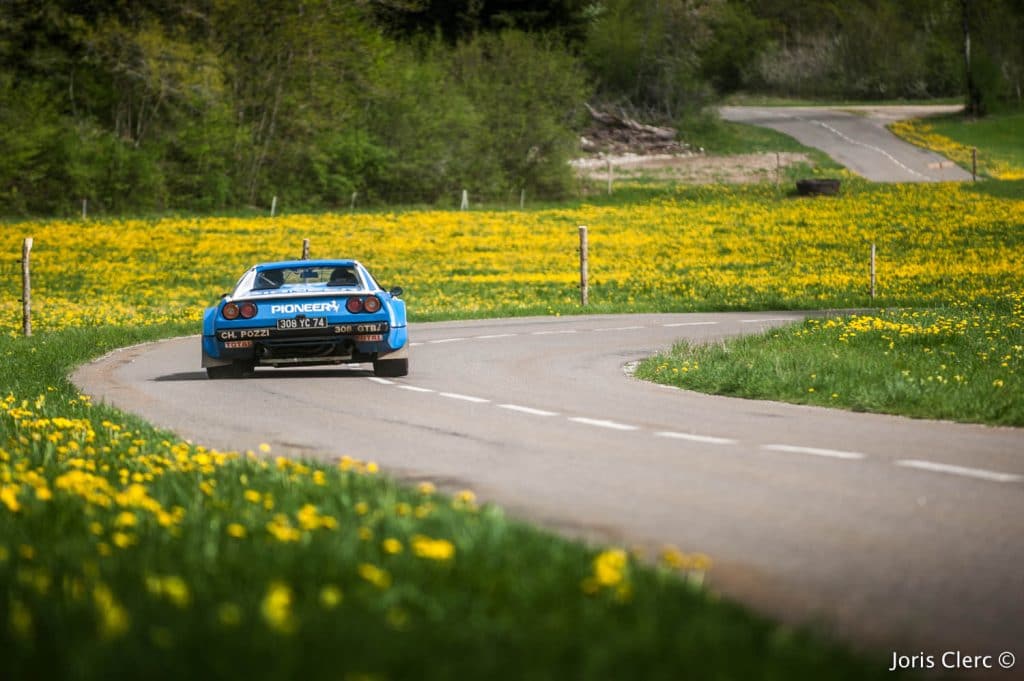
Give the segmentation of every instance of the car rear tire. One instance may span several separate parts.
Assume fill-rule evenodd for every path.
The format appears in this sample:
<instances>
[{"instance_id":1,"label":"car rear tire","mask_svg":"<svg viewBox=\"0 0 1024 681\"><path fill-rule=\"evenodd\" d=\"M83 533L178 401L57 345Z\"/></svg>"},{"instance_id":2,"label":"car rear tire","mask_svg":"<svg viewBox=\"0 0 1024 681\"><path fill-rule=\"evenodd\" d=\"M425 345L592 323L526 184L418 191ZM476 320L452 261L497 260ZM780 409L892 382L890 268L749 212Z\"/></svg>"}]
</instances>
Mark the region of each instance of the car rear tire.
<instances>
[{"instance_id":1,"label":"car rear tire","mask_svg":"<svg viewBox=\"0 0 1024 681\"><path fill-rule=\"evenodd\" d=\"M235 361L229 365L215 366L207 367L207 374L209 379L223 379L248 377L254 375L255 371L255 366L253 362Z\"/></svg>"},{"instance_id":2,"label":"car rear tire","mask_svg":"<svg viewBox=\"0 0 1024 681\"><path fill-rule=\"evenodd\" d=\"M383 377L400 377L408 375L408 358L400 358L402 359L382 360L375 360L373 363L373 369L376 376Z\"/></svg>"},{"instance_id":3,"label":"car rear tire","mask_svg":"<svg viewBox=\"0 0 1024 681\"><path fill-rule=\"evenodd\" d=\"M213 366L205 368L209 379L225 379L233 377L233 373L234 367L231 365L226 365L222 366Z\"/></svg>"}]
</instances>

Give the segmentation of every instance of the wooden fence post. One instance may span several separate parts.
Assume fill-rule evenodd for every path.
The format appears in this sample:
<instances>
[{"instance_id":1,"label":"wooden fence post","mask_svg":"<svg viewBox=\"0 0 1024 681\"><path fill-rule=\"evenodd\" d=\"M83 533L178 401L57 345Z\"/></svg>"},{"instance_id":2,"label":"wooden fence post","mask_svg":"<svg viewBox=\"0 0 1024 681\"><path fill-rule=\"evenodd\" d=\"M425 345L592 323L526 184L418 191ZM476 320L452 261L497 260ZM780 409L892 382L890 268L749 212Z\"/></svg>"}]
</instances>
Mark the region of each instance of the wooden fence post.
<instances>
[{"instance_id":1,"label":"wooden fence post","mask_svg":"<svg viewBox=\"0 0 1024 681\"><path fill-rule=\"evenodd\" d=\"M87 199L83 197L82 202L82 219L85 220L87 219Z\"/></svg>"},{"instance_id":2,"label":"wooden fence post","mask_svg":"<svg viewBox=\"0 0 1024 681\"><path fill-rule=\"evenodd\" d=\"M607 194L610 195L612 194L613 179L613 168L611 159L609 158L607 161Z\"/></svg>"},{"instance_id":3,"label":"wooden fence post","mask_svg":"<svg viewBox=\"0 0 1024 681\"><path fill-rule=\"evenodd\" d=\"M972 182L977 180L977 147L972 147Z\"/></svg>"},{"instance_id":4,"label":"wooden fence post","mask_svg":"<svg viewBox=\"0 0 1024 681\"><path fill-rule=\"evenodd\" d=\"M467 190L463 189L462 192L461 202L460 206L460 210L469 210L469 198Z\"/></svg>"},{"instance_id":5,"label":"wooden fence post","mask_svg":"<svg viewBox=\"0 0 1024 681\"><path fill-rule=\"evenodd\" d=\"M308 238L304 238L302 245L302 252L301 259L305 260L309 259L310 247L310 241Z\"/></svg>"},{"instance_id":6,"label":"wooden fence post","mask_svg":"<svg viewBox=\"0 0 1024 681\"><path fill-rule=\"evenodd\" d=\"M27 337L32 335L31 324L31 296L30 273L30 254L33 243L33 238L29 237L24 239L21 264L22 266L22 300L23 322L23 334Z\"/></svg>"},{"instance_id":7,"label":"wooden fence post","mask_svg":"<svg viewBox=\"0 0 1024 681\"><path fill-rule=\"evenodd\" d=\"M277 200L277 196L275 195L272 199L271 209L270 216L275 218Z\"/></svg>"},{"instance_id":8,"label":"wooden fence post","mask_svg":"<svg viewBox=\"0 0 1024 681\"><path fill-rule=\"evenodd\" d=\"M876 294L876 247L875 243L871 243L870 268L870 296L873 301Z\"/></svg>"},{"instance_id":9,"label":"wooden fence post","mask_svg":"<svg viewBox=\"0 0 1024 681\"><path fill-rule=\"evenodd\" d=\"M587 226L578 226L579 236L580 272L580 299L582 307L588 305L588 230Z\"/></svg>"},{"instance_id":10,"label":"wooden fence post","mask_svg":"<svg viewBox=\"0 0 1024 681\"><path fill-rule=\"evenodd\" d=\"M351 197L350 212L354 211L357 197L358 193L357 191L353 191Z\"/></svg>"}]
</instances>

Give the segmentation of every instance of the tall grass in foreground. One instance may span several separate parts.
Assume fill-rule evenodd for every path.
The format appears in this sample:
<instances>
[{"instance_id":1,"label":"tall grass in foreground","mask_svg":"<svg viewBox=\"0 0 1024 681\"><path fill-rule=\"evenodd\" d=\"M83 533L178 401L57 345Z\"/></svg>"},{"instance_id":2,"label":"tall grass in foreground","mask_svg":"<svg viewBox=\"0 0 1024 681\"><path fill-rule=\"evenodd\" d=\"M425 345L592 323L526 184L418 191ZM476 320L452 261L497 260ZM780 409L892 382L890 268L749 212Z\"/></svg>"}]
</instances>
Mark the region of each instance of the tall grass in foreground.
<instances>
[{"instance_id":1,"label":"tall grass in foreground","mask_svg":"<svg viewBox=\"0 0 1024 681\"><path fill-rule=\"evenodd\" d=\"M857 658L818 637L780 627L711 596L699 586L709 562L705 556L667 550L657 565L647 566L622 549L593 547L559 538L505 518L497 507L479 506L469 490L443 496L429 484L406 488L379 474L372 463L345 459L327 464L212 451L183 441L81 396L64 378L70 367L105 350L185 330L177 327L71 329L24 339L0 337L0 367L5 395L0 395L0 648L5 678L100 680L124 678L367 679L862 679L887 677L885 661Z\"/></svg>"},{"instance_id":2,"label":"tall grass in foreground","mask_svg":"<svg viewBox=\"0 0 1024 681\"><path fill-rule=\"evenodd\" d=\"M804 323L703 347L680 343L670 352L646 360L637 368L638 377L705 392L907 415L917 417L1024 426L1024 293L995 303L934 310L893 310L828 319L809 319Z\"/></svg>"}]
</instances>

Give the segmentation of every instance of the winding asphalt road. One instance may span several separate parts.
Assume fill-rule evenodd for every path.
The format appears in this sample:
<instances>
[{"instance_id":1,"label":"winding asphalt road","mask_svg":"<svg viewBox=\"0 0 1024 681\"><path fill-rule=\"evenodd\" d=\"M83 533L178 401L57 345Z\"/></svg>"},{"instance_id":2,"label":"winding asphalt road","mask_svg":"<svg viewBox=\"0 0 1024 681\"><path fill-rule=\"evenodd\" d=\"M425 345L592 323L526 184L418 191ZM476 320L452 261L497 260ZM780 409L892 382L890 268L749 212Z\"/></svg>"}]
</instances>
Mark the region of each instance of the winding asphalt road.
<instances>
[{"instance_id":1,"label":"winding asphalt road","mask_svg":"<svg viewBox=\"0 0 1024 681\"><path fill-rule=\"evenodd\" d=\"M794 138L805 145L821 149L837 162L869 180L881 182L930 182L971 180L971 175L944 157L902 141L886 129L887 124L906 118L954 112L963 108L958 105L937 105L933 106L857 106L835 107L723 107L719 109L721 117L726 120L771 128Z\"/></svg>"},{"instance_id":2,"label":"winding asphalt road","mask_svg":"<svg viewBox=\"0 0 1024 681\"><path fill-rule=\"evenodd\" d=\"M345 454L373 460L404 480L430 479L451 490L467 487L516 514L567 534L655 549L666 543L709 553L717 562L710 575L714 588L789 622L807 622L883 653L937 653L950 649L972 654L1024 653L1024 431L885 416L694 394L632 379L623 368L681 338L707 342L803 318L796 312L591 316L413 324L412 372L406 378L379 380L366 367L259 370L252 379L209 381L199 367L199 338L183 338L120 350L78 370L72 378L83 391L197 442L225 449L253 449L268 441L274 453L329 459Z\"/></svg>"}]
</instances>

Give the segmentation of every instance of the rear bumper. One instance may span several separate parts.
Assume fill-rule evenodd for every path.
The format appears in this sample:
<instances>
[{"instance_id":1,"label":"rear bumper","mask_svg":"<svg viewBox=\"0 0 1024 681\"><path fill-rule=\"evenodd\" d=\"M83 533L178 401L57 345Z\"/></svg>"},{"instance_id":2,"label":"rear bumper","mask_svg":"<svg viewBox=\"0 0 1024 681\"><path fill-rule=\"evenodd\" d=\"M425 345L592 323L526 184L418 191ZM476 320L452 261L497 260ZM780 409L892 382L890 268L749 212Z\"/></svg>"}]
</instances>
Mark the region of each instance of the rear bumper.
<instances>
[{"instance_id":1,"label":"rear bumper","mask_svg":"<svg viewBox=\"0 0 1024 681\"><path fill-rule=\"evenodd\" d=\"M300 363L326 363L363 362L381 358L396 359L408 356L407 327L389 327L386 321L351 324L339 324L317 329L285 330L262 328L219 330L213 335L204 335L202 339L202 367L223 366L235 361L245 361L265 365L282 365Z\"/></svg>"}]
</instances>

